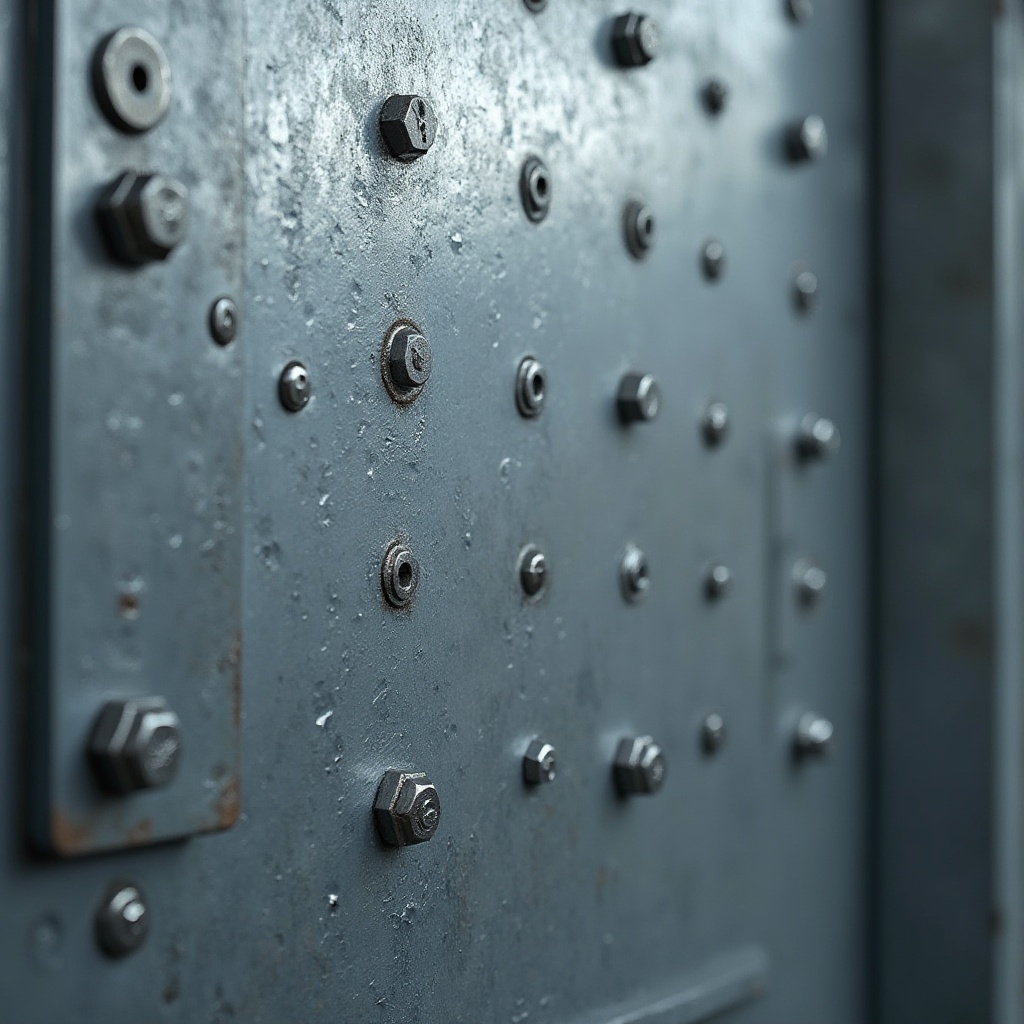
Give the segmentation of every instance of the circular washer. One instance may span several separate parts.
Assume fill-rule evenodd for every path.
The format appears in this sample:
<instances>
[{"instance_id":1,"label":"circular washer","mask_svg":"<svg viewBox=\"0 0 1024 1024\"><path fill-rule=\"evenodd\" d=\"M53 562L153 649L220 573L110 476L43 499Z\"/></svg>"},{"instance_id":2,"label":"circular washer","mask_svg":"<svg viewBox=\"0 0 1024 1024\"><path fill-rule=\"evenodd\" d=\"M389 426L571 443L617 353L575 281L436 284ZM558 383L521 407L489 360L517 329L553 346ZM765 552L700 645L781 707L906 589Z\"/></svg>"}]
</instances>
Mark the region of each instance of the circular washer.
<instances>
[{"instance_id":1,"label":"circular washer","mask_svg":"<svg viewBox=\"0 0 1024 1024\"><path fill-rule=\"evenodd\" d=\"M165 114L170 100L171 82L170 66L163 49L151 34L138 27L122 27L106 38L96 50L93 65L93 79L97 99L106 116L115 127L130 133L141 133L154 127Z\"/></svg>"}]
</instances>

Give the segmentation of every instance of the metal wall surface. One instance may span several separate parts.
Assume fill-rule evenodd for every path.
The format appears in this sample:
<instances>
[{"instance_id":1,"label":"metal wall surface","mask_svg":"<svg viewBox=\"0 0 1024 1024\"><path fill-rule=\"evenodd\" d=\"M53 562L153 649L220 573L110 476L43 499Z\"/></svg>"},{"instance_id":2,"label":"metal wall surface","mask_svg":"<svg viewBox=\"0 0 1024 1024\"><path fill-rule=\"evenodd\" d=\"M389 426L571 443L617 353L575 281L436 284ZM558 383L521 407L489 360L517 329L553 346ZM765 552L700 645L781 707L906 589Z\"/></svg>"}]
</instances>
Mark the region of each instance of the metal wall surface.
<instances>
[{"instance_id":1,"label":"metal wall surface","mask_svg":"<svg viewBox=\"0 0 1024 1024\"><path fill-rule=\"evenodd\" d=\"M245 260L240 332L232 347L246 362L241 818L229 832L64 863L5 847L0 1005L17 1007L17 1022L228 1021L697 1021L727 1010L741 1022L864 1021L867 518L867 33L860 5L827 5L797 25L778 1L649 5L662 26L663 52L648 67L624 70L610 60L611 0L553 0L537 15L518 0L487 4L249 2L245 6ZM127 21L151 29L169 50L177 98L200 97L233 67L216 59L218 33L176 33L186 5L60 1L56 109L86 109L80 69L105 30ZM430 843L391 851L377 841L369 808L384 769L425 770L440 792L442 823ZM396 407L382 385L378 358L390 324L410 318L432 343L433 375L417 402ZM95 946L92 918L106 886L121 877L144 889L152 927L135 954L112 961ZM437 141L423 158L406 165L387 156L375 120L390 93L427 95L438 115ZM613 791L610 765L619 738L651 732L666 751L668 778L658 794L624 800ZM412 608L397 614L381 599L380 560L394 537L408 542L423 572ZM613 412L616 385L630 368L656 375L663 404L656 421L623 427ZM821 465L801 465L791 452L797 421L811 410L835 419L843 448ZM524 217L518 190L519 166L534 153L551 169L552 211L540 225ZM785 130L805 114L821 114L830 132L827 158L807 166L786 159ZM513 401L517 364L528 353L544 362L549 387L542 416L524 420ZM795 722L809 708L832 719L837 735L828 759L793 758ZM656 243L644 261L631 260L622 241L622 206L638 197L656 216ZM805 556L828 570L828 596L811 615L797 612L791 570ZM533 792L522 785L521 754L535 735L558 748L557 779ZM546 552L551 581L538 601L524 601L516 577L517 554L530 541ZM630 541L649 556L651 593L635 606L619 590L619 558ZM198 175L216 127L199 101L175 125ZM277 378L293 358L308 367L314 397L299 413L281 408ZM727 403L731 429L717 448L703 443L700 418L712 398ZM728 740L714 757L701 752L701 722L711 710L723 714ZM734 584L723 601L706 600L702 575L712 561L729 566ZM701 276L701 248L713 236L725 245L726 273L712 282ZM796 308L793 276L810 267L821 286L812 312ZM701 105L701 88L711 74L730 86L719 117ZM76 257L106 266L87 230ZM61 195L56 209L82 215L80 195ZM188 646L173 620L159 622L169 641ZM154 271L185 272L180 252ZM205 309L206 284L181 298ZM162 692L160 664L150 664L152 693Z\"/></svg>"}]
</instances>

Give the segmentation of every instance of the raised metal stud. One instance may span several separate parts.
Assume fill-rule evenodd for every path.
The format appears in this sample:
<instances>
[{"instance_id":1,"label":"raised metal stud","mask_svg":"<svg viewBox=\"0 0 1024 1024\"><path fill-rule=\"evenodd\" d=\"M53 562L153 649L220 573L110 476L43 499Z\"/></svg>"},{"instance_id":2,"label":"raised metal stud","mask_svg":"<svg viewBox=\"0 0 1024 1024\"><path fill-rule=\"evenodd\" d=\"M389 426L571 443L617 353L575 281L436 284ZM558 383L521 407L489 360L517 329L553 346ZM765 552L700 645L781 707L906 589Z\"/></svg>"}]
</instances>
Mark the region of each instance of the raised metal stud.
<instances>
[{"instance_id":1,"label":"raised metal stud","mask_svg":"<svg viewBox=\"0 0 1024 1024\"><path fill-rule=\"evenodd\" d=\"M718 78L712 78L707 80L701 90L701 97L706 110L713 116L717 116L724 110L728 97L728 86Z\"/></svg>"},{"instance_id":2,"label":"raised metal stud","mask_svg":"<svg viewBox=\"0 0 1024 1024\"><path fill-rule=\"evenodd\" d=\"M810 312L816 304L819 284L816 275L808 269L801 269L796 272L793 281L793 300L798 312L805 314Z\"/></svg>"},{"instance_id":3,"label":"raised metal stud","mask_svg":"<svg viewBox=\"0 0 1024 1024\"><path fill-rule=\"evenodd\" d=\"M612 23L611 32L612 49L616 62L623 67L639 67L647 64L657 56L661 47L661 38L656 23L648 16L631 12L616 17Z\"/></svg>"},{"instance_id":4,"label":"raised metal stud","mask_svg":"<svg viewBox=\"0 0 1024 1024\"><path fill-rule=\"evenodd\" d=\"M841 446L841 436L833 420L810 413L802 418L798 427L794 443L797 456L800 460L806 462L819 461L837 454Z\"/></svg>"},{"instance_id":5,"label":"raised metal stud","mask_svg":"<svg viewBox=\"0 0 1024 1024\"><path fill-rule=\"evenodd\" d=\"M97 219L111 255L123 264L136 265L165 260L187 236L189 192L182 183L169 176L125 171L100 194L96 209Z\"/></svg>"},{"instance_id":6,"label":"raised metal stud","mask_svg":"<svg viewBox=\"0 0 1024 1024\"><path fill-rule=\"evenodd\" d=\"M556 775L556 751L550 744L535 738L530 744L523 758L523 776L526 784L532 786L552 782Z\"/></svg>"},{"instance_id":7,"label":"raised metal stud","mask_svg":"<svg viewBox=\"0 0 1024 1024\"><path fill-rule=\"evenodd\" d=\"M628 602L635 603L641 601L646 597L650 589L651 584L647 557L641 549L633 543L628 543L624 551L620 563L620 583L623 595Z\"/></svg>"},{"instance_id":8,"label":"raised metal stud","mask_svg":"<svg viewBox=\"0 0 1024 1024\"><path fill-rule=\"evenodd\" d=\"M640 260L646 257L654 242L655 223L653 215L649 208L636 200L627 203L623 211L623 227L627 249L635 259Z\"/></svg>"},{"instance_id":9,"label":"raised metal stud","mask_svg":"<svg viewBox=\"0 0 1024 1024\"><path fill-rule=\"evenodd\" d=\"M727 406L721 401L712 401L707 405L701 418L701 432L705 442L710 447L716 447L724 441L728 433L729 425L729 414Z\"/></svg>"},{"instance_id":10,"label":"raised metal stud","mask_svg":"<svg viewBox=\"0 0 1024 1024\"><path fill-rule=\"evenodd\" d=\"M149 928L149 914L144 897L138 886L131 884L114 883L107 891L95 916L96 937L103 951L110 957L122 957L138 949L146 938Z\"/></svg>"},{"instance_id":11,"label":"raised metal stud","mask_svg":"<svg viewBox=\"0 0 1024 1024\"><path fill-rule=\"evenodd\" d=\"M723 564L718 563L708 566L704 578L704 591L706 598L710 601L718 601L725 597L731 589L733 580L731 570Z\"/></svg>"},{"instance_id":12,"label":"raised metal stud","mask_svg":"<svg viewBox=\"0 0 1024 1024\"><path fill-rule=\"evenodd\" d=\"M786 147L790 159L797 162L818 161L826 156L828 147L828 137L824 121L820 116L810 115L803 118L788 129L786 135Z\"/></svg>"},{"instance_id":13,"label":"raised metal stud","mask_svg":"<svg viewBox=\"0 0 1024 1024\"><path fill-rule=\"evenodd\" d=\"M832 722L827 718L814 712L806 712L799 718L794 735L794 752L801 757L809 756L818 757L827 753L831 745L834 730Z\"/></svg>"},{"instance_id":14,"label":"raised metal stud","mask_svg":"<svg viewBox=\"0 0 1024 1024\"><path fill-rule=\"evenodd\" d=\"M436 115L430 101L419 95L392 95L382 106L379 117L380 132L391 155L402 162L412 162L427 153L435 140L437 125Z\"/></svg>"},{"instance_id":15,"label":"raised metal stud","mask_svg":"<svg viewBox=\"0 0 1024 1024\"><path fill-rule=\"evenodd\" d=\"M437 790L427 775L421 772L408 772L391 769L384 773L375 798L373 809L374 818L380 838L387 845L399 847L430 841L440 824L441 806Z\"/></svg>"},{"instance_id":16,"label":"raised metal stud","mask_svg":"<svg viewBox=\"0 0 1024 1024\"><path fill-rule=\"evenodd\" d=\"M521 415L528 418L538 417L543 409L546 394L546 373L542 364L535 357L527 356L519 364L516 380L516 404Z\"/></svg>"},{"instance_id":17,"label":"raised metal stud","mask_svg":"<svg viewBox=\"0 0 1024 1024\"><path fill-rule=\"evenodd\" d=\"M724 274L726 259L724 246L718 239L711 239L705 243L701 253L701 265L705 279L716 282Z\"/></svg>"},{"instance_id":18,"label":"raised metal stud","mask_svg":"<svg viewBox=\"0 0 1024 1024\"><path fill-rule=\"evenodd\" d=\"M110 793L123 794L166 786L174 778L179 764L182 747L181 725L178 717L160 696L110 701L103 706L95 721L89 738L88 751L98 781Z\"/></svg>"},{"instance_id":19,"label":"raised metal stud","mask_svg":"<svg viewBox=\"0 0 1024 1024\"><path fill-rule=\"evenodd\" d=\"M238 318L237 308L233 299L227 296L222 296L214 301L209 311L209 327L212 338L218 345L226 346L237 336Z\"/></svg>"},{"instance_id":20,"label":"raised metal stud","mask_svg":"<svg viewBox=\"0 0 1024 1024\"><path fill-rule=\"evenodd\" d=\"M307 369L301 362L294 360L286 364L280 375L278 389L279 399L283 407L290 412L299 412L307 406L311 397L311 383Z\"/></svg>"},{"instance_id":21,"label":"raised metal stud","mask_svg":"<svg viewBox=\"0 0 1024 1024\"><path fill-rule=\"evenodd\" d=\"M792 575L798 602L805 609L810 610L819 605L824 597L827 585L827 575L823 569L811 560L806 558L801 558L794 565Z\"/></svg>"},{"instance_id":22,"label":"raised metal stud","mask_svg":"<svg viewBox=\"0 0 1024 1024\"><path fill-rule=\"evenodd\" d=\"M543 161L535 156L529 156L524 163L520 175L520 193L525 213L532 222L540 222L546 217L550 209L552 198L552 190L551 175Z\"/></svg>"},{"instance_id":23,"label":"raised metal stud","mask_svg":"<svg viewBox=\"0 0 1024 1024\"><path fill-rule=\"evenodd\" d=\"M171 91L171 71L164 49L150 33L139 27L122 27L105 38L97 48L93 61L93 83L97 99L104 113L114 126L128 133L140 133L152 128L162 119L168 107Z\"/></svg>"},{"instance_id":24,"label":"raised metal stud","mask_svg":"<svg viewBox=\"0 0 1024 1024\"><path fill-rule=\"evenodd\" d=\"M405 608L413 601L419 582L420 570L418 561L406 545L396 540L388 548L382 561L381 572L381 580L383 593L388 603L395 608Z\"/></svg>"},{"instance_id":25,"label":"raised metal stud","mask_svg":"<svg viewBox=\"0 0 1024 1024\"><path fill-rule=\"evenodd\" d=\"M547 584L548 572L546 557L536 545L530 544L523 548L520 554L518 562L518 574L522 590L527 597L532 598L538 597Z\"/></svg>"},{"instance_id":26,"label":"raised metal stud","mask_svg":"<svg viewBox=\"0 0 1024 1024\"><path fill-rule=\"evenodd\" d=\"M380 364L382 380L391 398L397 403L403 405L409 404L419 397L430 378L432 367L432 350L426 337L416 325L406 321L400 321L391 326L382 346Z\"/></svg>"},{"instance_id":27,"label":"raised metal stud","mask_svg":"<svg viewBox=\"0 0 1024 1024\"><path fill-rule=\"evenodd\" d=\"M623 423L648 422L656 419L660 406L660 391L653 375L634 372L629 372L621 379L616 398L618 414Z\"/></svg>"},{"instance_id":28,"label":"raised metal stud","mask_svg":"<svg viewBox=\"0 0 1024 1024\"><path fill-rule=\"evenodd\" d=\"M701 743L703 751L709 756L715 754L724 744L726 737L724 718L720 713L713 712L706 715L701 726Z\"/></svg>"},{"instance_id":29,"label":"raised metal stud","mask_svg":"<svg viewBox=\"0 0 1024 1024\"><path fill-rule=\"evenodd\" d=\"M661 749L650 736L624 737L618 745L613 765L613 779L620 795L653 794L659 790L664 782L666 771L665 759Z\"/></svg>"}]
</instances>

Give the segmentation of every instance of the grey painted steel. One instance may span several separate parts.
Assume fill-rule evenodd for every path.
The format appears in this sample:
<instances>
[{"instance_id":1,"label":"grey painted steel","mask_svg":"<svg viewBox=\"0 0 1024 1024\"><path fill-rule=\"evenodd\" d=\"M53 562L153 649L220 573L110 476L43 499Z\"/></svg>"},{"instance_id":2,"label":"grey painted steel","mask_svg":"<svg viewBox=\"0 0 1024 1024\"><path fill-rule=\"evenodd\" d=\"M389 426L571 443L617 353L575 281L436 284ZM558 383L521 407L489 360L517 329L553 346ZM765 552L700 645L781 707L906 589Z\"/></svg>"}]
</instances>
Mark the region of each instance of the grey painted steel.
<instances>
[{"instance_id":1,"label":"grey painted steel","mask_svg":"<svg viewBox=\"0 0 1024 1024\"><path fill-rule=\"evenodd\" d=\"M664 44L656 62L624 72L610 57L611 0L558 0L535 17L520 0L443 8L413 0L367 5L250 0L246 7L246 281L184 279L173 286L204 344L203 361L243 358L247 381L241 819L230 832L62 864L6 849L0 993L20 1006L19 1024L335 1020L444 1024L490 1021L697 1021L732 1008L735 1022L863 1022L866 380L866 33L860 5L833 5L796 31L778 3L650 4ZM181 97L230 88L239 5L133 4L61 0L61 129L118 170L125 145L165 146L183 126ZM146 25L169 51L175 92L167 117L141 141L120 138L73 88L103 22ZM377 840L370 807L386 768L421 769L437 784L445 812L431 843L386 850ZM390 324L412 318L431 340L434 373L418 402L401 408L386 395L377 361ZM115 964L96 946L91 927L102 894L121 877L145 891L151 931L141 949ZM429 97L439 124L429 155L406 165L387 156L376 115L390 93ZM802 618L786 660L772 647L776 594L792 603L792 563L809 550L829 566L832 590L819 615ZM610 766L620 737L650 732L665 750L671 769L659 794L625 802L615 795ZM222 112L195 99L177 158L158 161L200 197L212 173L203 143L221 144ZM799 473L791 461L791 425L811 407L839 423L845 443L837 458ZM663 385L659 419L627 429L617 419L614 394L623 373L648 368ZM395 537L417 552L423 578L407 613L384 606L380 562ZM813 105L829 126L829 157L796 170L785 160L784 128ZM830 758L799 769L790 754L795 721L811 705L837 723ZM518 172L528 154L541 152L558 188L542 224L523 217ZM551 383L541 418L524 420L514 402L515 373L526 353L542 361ZM640 262L623 245L621 210L636 195L657 215L657 241ZM619 558L630 540L649 554L653 584L645 602L627 605L619 591ZM554 567L542 601L524 602L516 573L518 552L534 541ZM557 782L531 790L522 784L522 752L540 734L559 751ZM79 238L61 266L113 302L128 272L80 258ZM301 414L280 407L277 378L291 358L308 365L315 393ZM240 303L242 331L222 350L205 333L210 302L226 292ZM736 572L730 600L708 607L700 589L702 567L720 557ZM710 450L696 425L712 397L730 408L729 443ZM820 300L810 317L793 308L793 274L805 263L820 277ZM728 248L729 272L712 287L700 275L700 246L714 236ZM708 759L696 739L711 708L729 722L729 743ZM714 120L701 107L700 86L714 73L730 83L730 105ZM189 269L180 252L145 274ZM215 385L197 376L186 411ZM57 209L81 208L62 184ZM167 656L180 649L164 618Z\"/></svg>"}]
</instances>

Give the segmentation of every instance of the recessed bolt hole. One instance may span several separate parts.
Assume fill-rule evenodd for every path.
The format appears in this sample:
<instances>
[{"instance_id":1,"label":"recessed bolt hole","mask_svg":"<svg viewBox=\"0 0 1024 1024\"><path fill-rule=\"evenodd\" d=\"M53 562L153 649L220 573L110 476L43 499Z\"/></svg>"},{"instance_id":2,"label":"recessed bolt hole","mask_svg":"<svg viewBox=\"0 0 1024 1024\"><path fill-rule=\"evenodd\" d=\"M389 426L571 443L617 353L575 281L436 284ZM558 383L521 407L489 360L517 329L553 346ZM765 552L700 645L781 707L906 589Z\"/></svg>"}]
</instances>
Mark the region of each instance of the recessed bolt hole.
<instances>
[{"instance_id":1,"label":"recessed bolt hole","mask_svg":"<svg viewBox=\"0 0 1024 1024\"><path fill-rule=\"evenodd\" d=\"M548 191L548 181L545 175L539 175L536 180L536 186L538 194L542 197L545 197Z\"/></svg>"},{"instance_id":2,"label":"recessed bolt hole","mask_svg":"<svg viewBox=\"0 0 1024 1024\"><path fill-rule=\"evenodd\" d=\"M539 398L543 395L545 387L545 381L542 374L537 373L533 377L531 383L531 388L534 396Z\"/></svg>"},{"instance_id":3,"label":"recessed bolt hole","mask_svg":"<svg viewBox=\"0 0 1024 1024\"><path fill-rule=\"evenodd\" d=\"M132 68L131 77L134 88L139 92L145 92L148 87L149 81L149 75L147 70L142 64L137 64Z\"/></svg>"},{"instance_id":4,"label":"recessed bolt hole","mask_svg":"<svg viewBox=\"0 0 1024 1024\"><path fill-rule=\"evenodd\" d=\"M412 581L413 573L411 565L407 562L403 562L399 567L398 572L398 580L401 588L408 589Z\"/></svg>"},{"instance_id":5,"label":"recessed bolt hole","mask_svg":"<svg viewBox=\"0 0 1024 1024\"><path fill-rule=\"evenodd\" d=\"M653 235L654 227L653 219L650 215L642 220L642 231L645 236L649 237Z\"/></svg>"}]
</instances>

